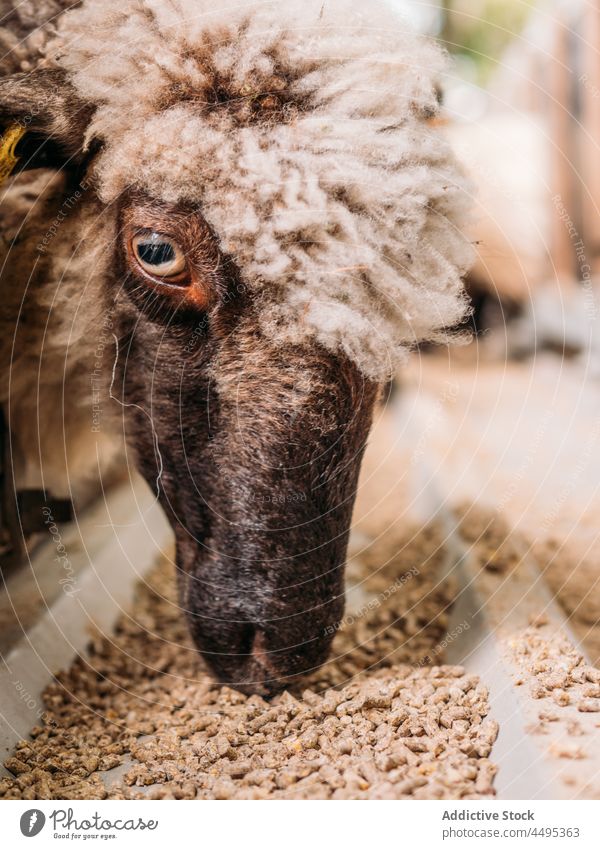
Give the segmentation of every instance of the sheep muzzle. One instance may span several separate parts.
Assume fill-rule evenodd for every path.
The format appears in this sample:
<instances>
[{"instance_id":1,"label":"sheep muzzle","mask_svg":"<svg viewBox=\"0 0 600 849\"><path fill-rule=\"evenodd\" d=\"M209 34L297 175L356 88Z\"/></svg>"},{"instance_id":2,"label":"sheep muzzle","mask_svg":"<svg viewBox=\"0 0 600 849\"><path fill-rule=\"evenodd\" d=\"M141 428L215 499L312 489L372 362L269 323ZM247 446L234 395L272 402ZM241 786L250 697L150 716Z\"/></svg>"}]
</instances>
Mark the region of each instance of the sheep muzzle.
<instances>
[{"instance_id":1,"label":"sheep muzzle","mask_svg":"<svg viewBox=\"0 0 600 849\"><path fill-rule=\"evenodd\" d=\"M319 667L325 661L344 609L344 568L349 528L361 458L371 419L375 387L358 379L354 370L335 363L333 357L306 357L294 383L291 372L300 365L280 366L254 387L264 364L242 370L233 384L224 388L215 409L216 420L211 445L213 475L206 479L207 463L203 463L201 496L204 503L204 525L197 535L189 533L196 520L197 504L182 506L183 521L177 534L178 566L181 571L181 600L195 641L214 674L222 682L247 692L271 694Z\"/></svg>"},{"instance_id":2,"label":"sheep muzzle","mask_svg":"<svg viewBox=\"0 0 600 849\"><path fill-rule=\"evenodd\" d=\"M317 348L274 349L262 337L242 327L230 333L207 330L195 354L177 371L172 367L182 343L155 326L140 322L128 351L124 390L131 444L135 444L140 467L151 486L159 485L161 499L176 534L180 604L195 642L218 682L246 691L270 695L323 664L344 608L344 563L357 479L377 389L348 361ZM139 409L152 398L152 423Z\"/></svg>"}]
</instances>

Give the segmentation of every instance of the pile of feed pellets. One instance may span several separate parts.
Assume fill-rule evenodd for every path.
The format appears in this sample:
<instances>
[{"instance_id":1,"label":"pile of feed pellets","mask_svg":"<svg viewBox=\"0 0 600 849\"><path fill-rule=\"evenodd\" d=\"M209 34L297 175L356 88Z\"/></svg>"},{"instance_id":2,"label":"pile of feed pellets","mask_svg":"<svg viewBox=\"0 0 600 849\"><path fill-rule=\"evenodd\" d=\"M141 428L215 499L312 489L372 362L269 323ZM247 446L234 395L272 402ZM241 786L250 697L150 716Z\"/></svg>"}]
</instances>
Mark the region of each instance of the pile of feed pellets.
<instances>
[{"instance_id":1,"label":"pile of feed pellets","mask_svg":"<svg viewBox=\"0 0 600 849\"><path fill-rule=\"evenodd\" d=\"M209 675L189 638L184 618L177 605L173 563L165 556L139 588L132 610L122 615L113 634L94 636L87 652L47 687L39 723L4 764L13 777L0 778L0 798L11 799L276 799L476 799L492 797L496 768L490 757L499 727L489 713L488 691L479 680L459 666L443 665L454 586L441 531L433 525L390 530L353 552L347 571L353 605L336 635L330 660L320 671L269 701L217 685Z\"/></svg>"}]
</instances>

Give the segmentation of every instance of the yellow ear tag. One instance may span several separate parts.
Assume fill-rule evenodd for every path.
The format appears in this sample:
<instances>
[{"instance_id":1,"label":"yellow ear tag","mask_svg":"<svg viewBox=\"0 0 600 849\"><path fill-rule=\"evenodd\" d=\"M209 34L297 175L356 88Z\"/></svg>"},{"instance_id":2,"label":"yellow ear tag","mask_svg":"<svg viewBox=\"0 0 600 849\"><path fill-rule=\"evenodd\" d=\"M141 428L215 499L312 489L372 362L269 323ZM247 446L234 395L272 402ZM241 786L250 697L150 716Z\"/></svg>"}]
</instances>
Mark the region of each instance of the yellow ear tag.
<instances>
[{"instance_id":1,"label":"yellow ear tag","mask_svg":"<svg viewBox=\"0 0 600 849\"><path fill-rule=\"evenodd\" d=\"M26 133L25 128L15 124L8 128L0 138L0 185L10 176L19 160L15 153L16 146Z\"/></svg>"}]
</instances>

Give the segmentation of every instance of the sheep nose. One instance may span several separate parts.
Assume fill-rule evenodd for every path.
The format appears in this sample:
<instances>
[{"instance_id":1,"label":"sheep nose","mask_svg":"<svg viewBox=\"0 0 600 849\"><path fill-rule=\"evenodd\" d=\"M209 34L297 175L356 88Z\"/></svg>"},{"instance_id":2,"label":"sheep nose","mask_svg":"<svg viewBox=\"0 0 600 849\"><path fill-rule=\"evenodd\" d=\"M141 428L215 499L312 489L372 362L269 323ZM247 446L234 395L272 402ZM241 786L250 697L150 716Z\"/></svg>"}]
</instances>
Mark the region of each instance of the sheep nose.
<instances>
[{"instance_id":1,"label":"sheep nose","mask_svg":"<svg viewBox=\"0 0 600 849\"><path fill-rule=\"evenodd\" d=\"M281 634L266 627L246 623L241 626L235 650L224 646L221 651L215 650L215 645L212 641L212 650L208 651L196 634L198 647L220 684L229 686L249 695L254 693L269 697L281 692L302 676L320 666L327 657L331 641L331 635L325 634L300 645L282 643Z\"/></svg>"},{"instance_id":2,"label":"sheep nose","mask_svg":"<svg viewBox=\"0 0 600 849\"><path fill-rule=\"evenodd\" d=\"M295 665L287 655L285 650L271 651L269 647L269 638L262 627L246 625L243 629L242 643L247 653L226 653L210 657L209 662L218 676L220 682L248 694L257 693L264 696L273 695L286 687L289 683L289 676Z\"/></svg>"}]
</instances>

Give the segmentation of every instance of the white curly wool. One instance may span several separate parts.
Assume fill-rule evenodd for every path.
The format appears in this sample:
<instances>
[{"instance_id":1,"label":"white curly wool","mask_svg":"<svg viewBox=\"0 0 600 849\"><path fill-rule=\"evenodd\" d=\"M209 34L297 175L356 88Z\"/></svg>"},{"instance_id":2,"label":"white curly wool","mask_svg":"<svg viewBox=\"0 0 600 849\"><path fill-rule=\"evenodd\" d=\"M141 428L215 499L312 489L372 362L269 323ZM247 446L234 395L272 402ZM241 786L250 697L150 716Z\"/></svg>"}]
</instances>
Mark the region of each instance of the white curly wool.
<instances>
[{"instance_id":1,"label":"white curly wool","mask_svg":"<svg viewBox=\"0 0 600 849\"><path fill-rule=\"evenodd\" d=\"M333 351L343 350L370 377L380 380L389 374L408 347L423 340L445 340L444 329L457 324L467 311L460 277L471 262L471 249L461 232L469 193L447 143L428 121L437 111L434 81L443 68L444 57L434 45L416 37L382 2L339 0L216 3L212 0L90 0L63 16L50 55L69 72L80 96L98 106L87 137L104 143L94 168L101 197L108 204L132 185L168 202L197 202L220 240L222 249L235 259L245 284L258 295L263 329L274 340L299 343L312 337Z\"/></svg>"}]
</instances>

